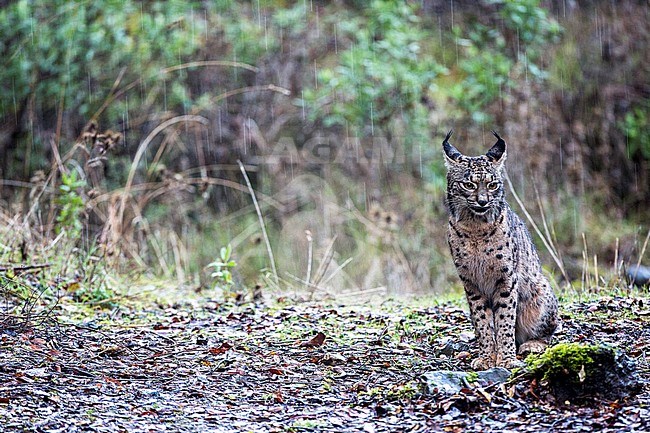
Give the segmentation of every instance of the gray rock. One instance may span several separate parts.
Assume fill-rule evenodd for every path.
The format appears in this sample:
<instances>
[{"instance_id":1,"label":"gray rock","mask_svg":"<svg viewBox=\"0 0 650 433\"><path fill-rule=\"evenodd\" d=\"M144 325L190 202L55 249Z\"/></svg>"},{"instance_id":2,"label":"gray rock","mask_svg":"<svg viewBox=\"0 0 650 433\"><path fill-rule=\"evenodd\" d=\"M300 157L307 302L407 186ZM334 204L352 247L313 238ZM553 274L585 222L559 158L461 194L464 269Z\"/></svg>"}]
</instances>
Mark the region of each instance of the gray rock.
<instances>
[{"instance_id":1,"label":"gray rock","mask_svg":"<svg viewBox=\"0 0 650 433\"><path fill-rule=\"evenodd\" d=\"M462 388L466 388L478 385L482 387L496 383L503 383L507 381L510 376L510 371L504 368L496 367L488 370L477 372L469 372L445 370L439 370L423 373L422 378L425 393L451 395L458 394Z\"/></svg>"},{"instance_id":2,"label":"gray rock","mask_svg":"<svg viewBox=\"0 0 650 433\"><path fill-rule=\"evenodd\" d=\"M641 286L650 284L650 267L642 265L631 265L627 271L627 275L629 279L633 284L637 286Z\"/></svg>"},{"instance_id":3,"label":"gray rock","mask_svg":"<svg viewBox=\"0 0 650 433\"><path fill-rule=\"evenodd\" d=\"M478 382L481 386L485 386L490 385L496 383L505 383L509 378L511 374L511 371L505 368L501 367L495 367L484 371L478 372Z\"/></svg>"},{"instance_id":4,"label":"gray rock","mask_svg":"<svg viewBox=\"0 0 650 433\"><path fill-rule=\"evenodd\" d=\"M450 357L452 357L461 352L468 351L471 349L471 345L466 342L458 341L450 338L441 342L438 348L438 353Z\"/></svg>"}]
</instances>

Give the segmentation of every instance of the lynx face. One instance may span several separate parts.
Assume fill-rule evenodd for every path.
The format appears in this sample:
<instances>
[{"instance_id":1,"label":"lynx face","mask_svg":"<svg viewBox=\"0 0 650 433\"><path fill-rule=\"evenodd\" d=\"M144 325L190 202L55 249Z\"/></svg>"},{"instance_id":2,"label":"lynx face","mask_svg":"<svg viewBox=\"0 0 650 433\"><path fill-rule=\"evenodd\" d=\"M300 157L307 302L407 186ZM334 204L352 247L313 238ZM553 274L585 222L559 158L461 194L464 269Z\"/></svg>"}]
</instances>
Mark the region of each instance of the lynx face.
<instances>
[{"instance_id":1,"label":"lynx face","mask_svg":"<svg viewBox=\"0 0 650 433\"><path fill-rule=\"evenodd\" d=\"M447 177L447 198L450 214L456 221L463 218L471 217L491 222L501 213L505 202L503 181L502 177L504 163L506 159L506 143L493 131L498 140L494 146L484 155L473 157L462 155L448 140L453 132L450 131L444 141L445 161L448 170Z\"/></svg>"}]
</instances>

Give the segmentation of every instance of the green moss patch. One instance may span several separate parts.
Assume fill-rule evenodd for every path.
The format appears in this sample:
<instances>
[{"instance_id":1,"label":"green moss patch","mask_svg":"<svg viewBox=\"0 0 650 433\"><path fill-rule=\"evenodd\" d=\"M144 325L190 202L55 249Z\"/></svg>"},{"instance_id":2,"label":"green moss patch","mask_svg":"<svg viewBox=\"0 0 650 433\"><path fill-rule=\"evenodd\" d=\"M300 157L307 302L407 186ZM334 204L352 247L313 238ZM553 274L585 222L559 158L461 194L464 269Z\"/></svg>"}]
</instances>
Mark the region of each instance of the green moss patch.
<instances>
[{"instance_id":1,"label":"green moss patch","mask_svg":"<svg viewBox=\"0 0 650 433\"><path fill-rule=\"evenodd\" d=\"M526 360L528 367L536 376L546 380L551 380L559 376L566 377L580 381L583 374L586 374L586 369L592 370L594 365L594 358L598 358L603 352L611 349L605 347L594 345L585 345L573 343L563 343L549 348L542 354L529 356Z\"/></svg>"},{"instance_id":2,"label":"green moss patch","mask_svg":"<svg viewBox=\"0 0 650 433\"><path fill-rule=\"evenodd\" d=\"M641 386L638 377L634 363L628 357L612 348L607 346L572 343L564 343L549 348L542 354L529 356L526 360L527 366L531 375L542 382L543 386L547 386L554 396L563 402L567 400L580 400L598 396L613 400L625 397L639 390Z\"/></svg>"}]
</instances>

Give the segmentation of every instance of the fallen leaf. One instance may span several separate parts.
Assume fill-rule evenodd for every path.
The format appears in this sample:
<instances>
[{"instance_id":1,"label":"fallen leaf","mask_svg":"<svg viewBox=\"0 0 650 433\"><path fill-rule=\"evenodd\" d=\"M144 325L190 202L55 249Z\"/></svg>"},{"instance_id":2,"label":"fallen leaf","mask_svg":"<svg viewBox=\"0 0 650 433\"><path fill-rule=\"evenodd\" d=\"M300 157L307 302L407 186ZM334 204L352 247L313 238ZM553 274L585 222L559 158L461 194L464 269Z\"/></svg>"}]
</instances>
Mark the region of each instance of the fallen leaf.
<instances>
[{"instance_id":1,"label":"fallen leaf","mask_svg":"<svg viewBox=\"0 0 650 433\"><path fill-rule=\"evenodd\" d=\"M80 289L80 287L81 287L79 282L69 282L71 283L64 284L62 288L63 288L64 291L74 292Z\"/></svg>"},{"instance_id":2,"label":"fallen leaf","mask_svg":"<svg viewBox=\"0 0 650 433\"><path fill-rule=\"evenodd\" d=\"M30 340L30 345L29 345L32 350L39 351L43 351L45 350L46 342L44 339L40 338L34 338Z\"/></svg>"},{"instance_id":3,"label":"fallen leaf","mask_svg":"<svg viewBox=\"0 0 650 433\"><path fill-rule=\"evenodd\" d=\"M156 411L154 410L148 410L140 413L139 416L156 416L158 415Z\"/></svg>"},{"instance_id":4,"label":"fallen leaf","mask_svg":"<svg viewBox=\"0 0 650 433\"><path fill-rule=\"evenodd\" d=\"M120 387L122 387L122 383L117 379L116 379L109 377L105 376L104 379L106 382L114 384Z\"/></svg>"},{"instance_id":5,"label":"fallen leaf","mask_svg":"<svg viewBox=\"0 0 650 433\"><path fill-rule=\"evenodd\" d=\"M232 345L226 342L223 342L220 347L213 347L208 350L212 354L222 354L226 352L233 347Z\"/></svg>"},{"instance_id":6,"label":"fallen leaf","mask_svg":"<svg viewBox=\"0 0 650 433\"><path fill-rule=\"evenodd\" d=\"M284 371L278 368L269 368L269 373L276 375L283 375L285 374Z\"/></svg>"},{"instance_id":7,"label":"fallen leaf","mask_svg":"<svg viewBox=\"0 0 650 433\"><path fill-rule=\"evenodd\" d=\"M318 332L316 336L315 336L307 342L303 342L300 346L301 347L319 347L323 345L326 337L324 333L320 332Z\"/></svg>"}]
</instances>

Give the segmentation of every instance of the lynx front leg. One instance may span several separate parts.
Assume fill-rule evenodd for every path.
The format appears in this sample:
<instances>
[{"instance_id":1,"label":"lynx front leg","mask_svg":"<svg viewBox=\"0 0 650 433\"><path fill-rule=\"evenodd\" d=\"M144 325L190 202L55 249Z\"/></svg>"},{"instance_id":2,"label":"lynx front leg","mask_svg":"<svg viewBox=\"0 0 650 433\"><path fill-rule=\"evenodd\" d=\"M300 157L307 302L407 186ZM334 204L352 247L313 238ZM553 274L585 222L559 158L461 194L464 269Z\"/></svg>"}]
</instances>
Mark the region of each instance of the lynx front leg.
<instances>
[{"instance_id":1,"label":"lynx front leg","mask_svg":"<svg viewBox=\"0 0 650 433\"><path fill-rule=\"evenodd\" d=\"M516 345L515 336L518 292L517 281L508 279L499 286L496 291L493 300L492 309L494 316L496 348L496 366L511 368L521 365L516 358Z\"/></svg>"},{"instance_id":2,"label":"lynx front leg","mask_svg":"<svg viewBox=\"0 0 650 433\"><path fill-rule=\"evenodd\" d=\"M469 304L471 320L475 331L476 338L479 344L479 357L473 361L471 365L473 369L487 369L495 366L496 357L493 312L487 305L486 298L480 294L477 288L473 287L466 283L465 289L467 298Z\"/></svg>"}]
</instances>

